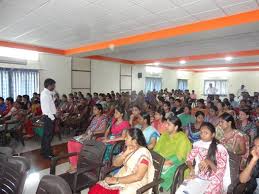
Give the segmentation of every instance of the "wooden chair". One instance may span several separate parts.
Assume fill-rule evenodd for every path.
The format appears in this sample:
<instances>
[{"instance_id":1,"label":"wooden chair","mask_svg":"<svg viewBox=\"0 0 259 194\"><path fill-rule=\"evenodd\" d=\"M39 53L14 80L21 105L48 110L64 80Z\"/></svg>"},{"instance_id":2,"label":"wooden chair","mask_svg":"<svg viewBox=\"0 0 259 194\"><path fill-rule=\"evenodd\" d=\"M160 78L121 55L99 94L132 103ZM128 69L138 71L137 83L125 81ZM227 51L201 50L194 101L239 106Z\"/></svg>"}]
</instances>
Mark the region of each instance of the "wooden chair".
<instances>
[{"instance_id":1,"label":"wooden chair","mask_svg":"<svg viewBox=\"0 0 259 194\"><path fill-rule=\"evenodd\" d=\"M163 179L161 179L161 175L163 167L165 160L162 156L157 153L153 151L150 151L152 156L153 162L153 163L155 170L154 180L152 182L137 190L136 194L142 194L151 189L154 194L158 194L159 192L159 186L163 181Z\"/></svg>"},{"instance_id":2,"label":"wooden chair","mask_svg":"<svg viewBox=\"0 0 259 194\"><path fill-rule=\"evenodd\" d=\"M26 158L22 157L10 157L6 160L0 160L0 193L3 194L22 194L25 182L27 175L28 170L29 172L30 167L30 163Z\"/></svg>"},{"instance_id":3,"label":"wooden chair","mask_svg":"<svg viewBox=\"0 0 259 194\"><path fill-rule=\"evenodd\" d=\"M103 166L104 166L103 161L104 155L106 148L105 144L101 142L98 142L94 140L88 140L90 141L85 141L82 149L80 153L70 153L62 156L56 157L52 159L51 164L50 174L55 175L56 168L57 162L61 159L67 158L69 157L78 155L79 157L78 161L77 170L75 173L66 173L59 175L61 177L68 183L73 193L79 193L83 190L92 186L97 183L100 179L101 173L100 173Z\"/></svg>"},{"instance_id":4,"label":"wooden chair","mask_svg":"<svg viewBox=\"0 0 259 194\"><path fill-rule=\"evenodd\" d=\"M36 194L72 194L72 192L68 184L65 180L58 176L50 175L45 175L41 180L37 189Z\"/></svg>"},{"instance_id":5,"label":"wooden chair","mask_svg":"<svg viewBox=\"0 0 259 194\"><path fill-rule=\"evenodd\" d=\"M181 184L183 183L184 179L184 173L187 168L188 170L188 166L184 163L180 165L177 169L173 177L173 184L172 184L170 193L173 194L174 194Z\"/></svg>"}]
</instances>

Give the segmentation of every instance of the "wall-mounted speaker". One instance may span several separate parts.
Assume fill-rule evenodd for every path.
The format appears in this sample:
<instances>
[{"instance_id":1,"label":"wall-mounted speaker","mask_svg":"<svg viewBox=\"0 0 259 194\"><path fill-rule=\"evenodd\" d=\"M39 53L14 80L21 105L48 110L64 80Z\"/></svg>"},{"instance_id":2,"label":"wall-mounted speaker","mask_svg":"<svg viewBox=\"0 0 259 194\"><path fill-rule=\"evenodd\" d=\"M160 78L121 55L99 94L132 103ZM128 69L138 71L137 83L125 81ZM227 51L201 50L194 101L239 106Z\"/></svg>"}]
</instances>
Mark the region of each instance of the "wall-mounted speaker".
<instances>
[{"instance_id":1,"label":"wall-mounted speaker","mask_svg":"<svg viewBox=\"0 0 259 194\"><path fill-rule=\"evenodd\" d=\"M142 73L138 73L138 78L142 78Z\"/></svg>"}]
</instances>

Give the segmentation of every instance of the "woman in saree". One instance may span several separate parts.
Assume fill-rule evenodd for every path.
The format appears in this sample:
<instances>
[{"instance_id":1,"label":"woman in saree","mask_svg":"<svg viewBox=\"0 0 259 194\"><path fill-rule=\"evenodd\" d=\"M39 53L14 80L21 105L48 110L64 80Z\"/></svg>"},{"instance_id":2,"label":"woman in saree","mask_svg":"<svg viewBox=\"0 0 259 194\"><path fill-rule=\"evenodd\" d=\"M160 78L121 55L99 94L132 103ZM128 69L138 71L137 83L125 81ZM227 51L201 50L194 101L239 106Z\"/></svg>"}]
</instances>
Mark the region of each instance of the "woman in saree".
<instances>
[{"instance_id":1,"label":"woman in saree","mask_svg":"<svg viewBox=\"0 0 259 194\"><path fill-rule=\"evenodd\" d=\"M127 130L126 137L126 144L127 148L125 152L121 153L113 162L113 166L119 167L123 165L119 172L112 177L108 177L103 181L98 182L96 185L91 188L88 194L134 194L140 188L144 186L153 181L155 171L152 160L152 157L149 151L146 147L146 143L145 138L141 130L137 128L132 128ZM146 193L151 194L151 189Z\"/></svg>"},{"instance_id":2,"label":"woman in saree","mask_svg":"<svg viewBox=\"0 0 259 194\"><path fill-rule=\"evenodd\" d=\"M93 114L94 116L90 124L85 133L86 134L81 135L77 141L76 138L75 138L67 142L68 153L77 152L79 153L81 151L83 144L80 142L84 142L82 141L92 138L93 135L104 133L107 125L107 120L106 115L103 114L103 109L101 104L96 104L93 108ZM73 156L69 158L70 162L70 167L69 172L75 172L76 170L78 158L77 156Z\"/></svg>"},{"instance_id":3,"label":"woman in saree","mask_svg":"<svg viewBox=\"0 0 259 194\"><path fill-rule=\"evenodd\" d=\"M114 117L112 120L111 126L110 129L106 130L105 136L103 142L106 143L106 148L105 157L105 161L108 161L110 157L109 158L112 148L112 146L118 141L125 140L126 136L126 129L129 129L130 127L129 122L123 119L125 113L125 109L123 107L119 106L118 105L115 109L115 112ZM114 150L114 154L118 154L118 150Z\"/></svg>"},{"instance_id":4,"label":"woman in saree","mask_svg":"<svg viewBox=\"0 0 259 194\"><path fill-rule=\"evenodd\" d=\"M144 112L142 113L140 118L142 127L142 131L146 140L147 146L148 149L151 150L154 148L160 136L159 132L153 127L151 125L150 119L150 115L148 113Z\"/></svg>"},{"instance_id":5,"label":"woman in saree","mask_svg":"<svg viewBox=\"0 0 259 194\"><path fill-rule=\"evenodd\" d=\"M163 156L166 160L164 165L163 168L162 174L162 178L164 181L161 185L162 189L168 191L173 183L173 182L172 178L176 170L179 166L185 162L188 153L190 152L191 148L191 144L188 138L181 128L181 122L179 118L175 116L170 116L167 120L168 125L167 130L167 132L162 135L156 145L154 149L154 151L158 153Z\"/></svg>"}]
</instances>

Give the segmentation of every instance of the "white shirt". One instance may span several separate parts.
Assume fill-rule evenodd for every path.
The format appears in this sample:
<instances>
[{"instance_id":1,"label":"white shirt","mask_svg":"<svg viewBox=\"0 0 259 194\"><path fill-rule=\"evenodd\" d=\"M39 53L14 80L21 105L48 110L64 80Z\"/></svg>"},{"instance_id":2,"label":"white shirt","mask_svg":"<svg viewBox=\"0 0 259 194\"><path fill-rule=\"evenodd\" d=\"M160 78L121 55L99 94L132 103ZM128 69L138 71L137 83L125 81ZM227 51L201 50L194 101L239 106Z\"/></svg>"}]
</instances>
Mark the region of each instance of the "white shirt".
<instances>
[{"instance_id":1,"label":"white shirt","mask_svg":"<svg viewBox=\"0 0 259 194\"><path fill-rule=\"evenodd\" d=\"M206 91L208 95L212 95L216 94L218 90L214 87L209 87Z\"/></svg>"},{"instance_id":2,"label":"white shirt","mask_svg":"<svg viewBox=\"0 0 259 194\"><path fill-rule=\"evenodd\" d=\"M51 120L55 120L55 116L53 116L57 113L54 101L54 95L55 93L48 90L49 89L44 88L42 92L41 93L40 99L41 105L41 107L43 115L47 115Z\"/></svg>"},{"instance_id":3,"label":"white shirt","mask_svg":"<svg viewBox=\"0 0 259 194\"><path fill-rule=\"evenodd\" d=\"M237 94L238 99L241 95L243 93L241 92L246 92L248 91L244 88L245 89L238 89Z\"/></svg>"}]
</instances>

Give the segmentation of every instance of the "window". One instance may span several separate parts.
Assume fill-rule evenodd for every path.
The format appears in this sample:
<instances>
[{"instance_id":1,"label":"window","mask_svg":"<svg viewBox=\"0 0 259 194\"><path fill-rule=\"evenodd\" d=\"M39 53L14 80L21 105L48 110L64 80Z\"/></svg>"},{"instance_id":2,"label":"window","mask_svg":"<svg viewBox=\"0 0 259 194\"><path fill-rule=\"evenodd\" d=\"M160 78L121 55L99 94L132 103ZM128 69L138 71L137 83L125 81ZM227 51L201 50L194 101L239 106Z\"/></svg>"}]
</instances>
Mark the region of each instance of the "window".
<instances>
[{"instance_id":1,"label":"window","mask_svg":"<svg viewBox=\"0 0 259 194\"><path fill-rule=\"evenodd\" d=\"M206 96L207 94L207 90L209 87L210 82L211 83L213 88L214 86L217 90L216 94L221 95L227 95L228 93L228 87L227 83L228 84L227 80L204 80L204 87L203 92Z\"/></svg>"},{"instance_id":2,"label":"window","mask_svg":"<svg viewBox=\"0 0 259 194\"><path fill-rule=\"evenodd\" d=\"M145 80L145 90L146 92L151 91L153 91L155 89L157 91L161 90L162 86L162 82L161 78L157 78L147 77Z\"/></svg>"},{"instance_id":3,"label":"window","mask_svg":"<svg viewBox=\"0 0 259 194\"><path fill-rule=\"evenodd\" d=\"M188 80L184 79L178 79L178 89L183 90L189 89L188 88Z\"/></svg>"},{"instance_id":4,"label":"window","mask_svg":"<svg viewBox=\"0 0 259 194\"><path fill-rule=\"evenodd\" d=\"M39 92L39 74L37 70L32 70L16 69L12 69L0 68L0 88L1 86L0 92L0 96L6 98L10 96L14 98L14 99L19 95L23 95L27 94L31 97L34 92Z\"/></svg>"}]
</instances>

